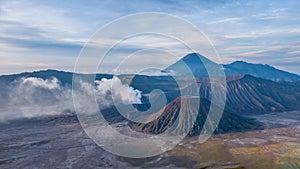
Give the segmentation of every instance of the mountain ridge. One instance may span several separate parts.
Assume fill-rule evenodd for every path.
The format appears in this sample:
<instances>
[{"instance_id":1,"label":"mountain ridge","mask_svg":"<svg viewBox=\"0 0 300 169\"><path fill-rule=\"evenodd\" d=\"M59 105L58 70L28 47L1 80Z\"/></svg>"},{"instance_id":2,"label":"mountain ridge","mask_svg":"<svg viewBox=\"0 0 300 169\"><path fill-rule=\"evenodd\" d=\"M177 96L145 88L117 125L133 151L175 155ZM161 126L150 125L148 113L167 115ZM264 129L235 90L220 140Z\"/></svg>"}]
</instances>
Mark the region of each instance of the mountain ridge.
<instances>
[{"instance_id":1,"label":"mountain ridge","mask_svg":"<svg viewBox=\"0 0 300 169\"><path fill-rule=\"evenodd\" d=\"M190 75L188 68L190 69L194 76L199 77L209 77L207 70L210 70L210 77L217 76L223 76L219 73L224 70L225 76L235 76L239 75L248 74L253 76L271 80L276 81L285 81L292 82L300 80L300 76L296 74L287 71L281 70L267 64L258 64L250 63L243 61L236 61L229 64L218 64L214 62L202 55L197 53L189 53L182 58L176 62L172 64L163 70L163 72L168 72L175 71L180 75Z\"/></svg>"},{"instance_id":2,"label":"mountain ridge","mask_svg":"<svg viewBox=\"0 0 300 169\"><path fill-rule=\"evenodd\" d=\"M214 62L202 55L197 53L189 53L179 60L165 68L165 69L160 72L164 73L168 73L174 76L174 69L178 76L184 76L188 74L200 78L209 78L208 74L207 69L211 69L210 77L217 76L222 76L222 74L218 73L224 71L226 77L244 75L251 75L255 77L276 81L296 82L300 80L300 75L276 68L267 64L263 64L251 63L245 61L239 60L233 62L228 64L218 64ZM27 72L17 73L5 75L0 75L0 79L4 77L8 77L11 79L16 78L22 76L26 76L34 74L43 78L43 76L48 76L45 74L60 74L65 73L74 74L71 72L61 70L49 69L41 70L31 72ZM101 75L110 77L114 74L100 73L96 73L97 76ZM133 76L133 74L123 74L119 76L129 76L129 75ZM190 69L191 73L186 73L187 69ZM219 71L215 71L215 69L219 69ZM87 73L80 73L83 74L89 74ZM159 76L158 74L153 76ZM70 83L70 78L68 78Z\"/></svg>"},{"instance_id":3,"label":"mountain ridge","mask_svg":"<svg viewBox=\"0 0 300 169\"><path fill-rule=\"evenodd\" d=\"M259 114L271 112L276 112L289 111L299 109L300 105L300 80L292 82L286 81L280 82L247 74L240 74L226 77L227 85L227 96L226 109L233 113L244 115L255 114ZM146 97L153 89L159 89L165 93L168 103L180 96L180 89L175 79L171 76L158 76L136 75L116 75L123 83L127 84L135 89L142 91L143 95L141 100L147 101ZM50 69L46 70L20 73L22 74L4 75L0 76L0 85L2 86L0 94L4 98L8 98L8 94L5 89L10 86L13 81L23 78L32 77L47 79L55 77L65 86L72 87L73 72L67 72ZM197 83L201 84L199 95L203 98L210 100L211 90L211 84L213 80L206 77L199 77L195 76ZM218 65L200 54L190 54L179 62L185 61L191 65L197 65L197 61L202 61L212 66ZM96 74L95 77L97 81L103 78L111 79L114 75L106 74ZM187 82L187 77L183 76L179 78L180 81ZM274 70L275 68L268 65L263 65ZM246 63L238 60L236 63ZM193 69L196 71L199 69Z\"/></svg>"},{"instance_id":4,"label":"mountain ridge","mask_svg":"<svg viewBox=\"0 0 300 169\"><path fill-rule=\"evenodd\" d=\"M298 81L300 80L300 76L294 73L292 73L282 70L276 68L267 64L260 64L250 63L243 61L236 61L229 64L226 64L222 65L226 68L229 68L233 70L242 74L247 74L262 78L271 80L276 81L287 81L291 82L294 81Z\"/></svg>"},{"instance_id":5,"label":"mountain ridge","mask_svg":"<svg viewBox=\"0 0 300 169\"><path fill-rule=\"evenodd\" d=\"M171 133L182 134L190 127L188 135L191 136L195 136L200 134L204 124L206 120L209 120L211 125L215 124L214 120L206 118L209 112L209 109L212 103L206 99L200 99L200 105L197 104L193 105L194 100L195 101L200 98L186 98L178 97L164 107L159 111L160 116L153 121L146 123L142 123L130 122L129 126L135 130L141 132L147 132L155 134L160 134L167 131L171 125L173 130L172 129ZM263 129L263 124L251 118L242 117L238 115L228 112L226 109L223 114L217 129L214 133L216 134L232 132L236 132L247 131L252 130ZM189 125L194 119L195 121L191 127ZM194 106L200 106L198 107L192 107ZM196 117L194 116L196 112ZM214 126L209 126L212 128Z\"/></svg>"}]
</instances>

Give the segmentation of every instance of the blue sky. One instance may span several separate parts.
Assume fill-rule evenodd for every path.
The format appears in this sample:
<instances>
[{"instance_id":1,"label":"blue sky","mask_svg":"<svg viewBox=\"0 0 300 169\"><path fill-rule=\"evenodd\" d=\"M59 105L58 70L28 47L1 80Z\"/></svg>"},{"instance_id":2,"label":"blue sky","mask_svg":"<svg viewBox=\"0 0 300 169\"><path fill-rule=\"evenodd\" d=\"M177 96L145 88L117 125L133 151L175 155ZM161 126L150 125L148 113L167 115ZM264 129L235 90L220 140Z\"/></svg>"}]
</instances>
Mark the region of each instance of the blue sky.
<instances>
[{"instance_id":1,"label":"blue sky","mask_svg":"<svg viewBox=\"0 0 300 169\"><path fill-rule=\"evenodd\" d=\"M123 0L83 1L70 0L62 1L57 0L45 1L30 0L26 1L20 0L0 0L0 74L7 74L48 68L72 71L78 55L82 47L87 41L92 34L105 25L118 18L126 15L141 12L162 12L175 15L183 18L197 26L211 40L219 54L223 63L228 63L238 60L243 60L247 62L269 64L281 69L300 74L299 64L300 60L300 1L296 0L249 1L226 0L212 1L208 0L196 1L172 1L174 0L160 1L156 0L150 1L140 1L136 0L128 1ZM130 49L117 51L121 54L130 51ZM169 59L154 59L158 62L163 62ZM144 65L139 60L148 60L140 57L136 61ZM140 43L137 39L136 43Z\"/></svg>"}]
</instances>

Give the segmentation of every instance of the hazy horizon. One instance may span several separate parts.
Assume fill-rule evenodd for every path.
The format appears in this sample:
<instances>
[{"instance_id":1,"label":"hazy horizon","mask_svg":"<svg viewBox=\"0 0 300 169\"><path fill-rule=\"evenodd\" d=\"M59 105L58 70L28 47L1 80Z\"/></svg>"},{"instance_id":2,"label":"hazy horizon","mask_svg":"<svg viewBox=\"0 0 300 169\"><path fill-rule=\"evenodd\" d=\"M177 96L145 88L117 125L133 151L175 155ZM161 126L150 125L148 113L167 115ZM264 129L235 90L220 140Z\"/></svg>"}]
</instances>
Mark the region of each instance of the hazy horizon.
<instances>
[{"instance_id":1,"label":"hazy horizon","mask_svg":"<svg viewBox=\"0 0 300 169\"><path fill-rule=\"evenodd\" d=\"M33 72L40 71L53 70L60 71L69 72L73 73L74 71L74 69L71 69L67 70L69 69L58 68L52 67L54 68L48 67L50 68L38 68L34 70L23 71L8 73L1 73L0 71L0 76L5 75L9 75L18 74L26 72ZM99 74L106 74L119 75L134 74L136 73L127 73L115 74L112 72L99 72L97 71L96 73ZM292 72L287 70L281 69L272 65L268 65L271 66L277 69L288 72L288 73L297 74L295 75L300 75L300 74L296 73L297 72ZM229 64L240 61L245 62L247 61L241 60L235 60L237 61L233 61L228 63L223 63L223 65ZM269 64L261 63L252 63L248 62L246 63L255 64L267 65ZM82 73L86 73L90 74L91 73L95 73L95 72L80 72ZM183 58L182 56L182 58L178 58L177 62L178 61Z\"/></svg>"}]
</instances>

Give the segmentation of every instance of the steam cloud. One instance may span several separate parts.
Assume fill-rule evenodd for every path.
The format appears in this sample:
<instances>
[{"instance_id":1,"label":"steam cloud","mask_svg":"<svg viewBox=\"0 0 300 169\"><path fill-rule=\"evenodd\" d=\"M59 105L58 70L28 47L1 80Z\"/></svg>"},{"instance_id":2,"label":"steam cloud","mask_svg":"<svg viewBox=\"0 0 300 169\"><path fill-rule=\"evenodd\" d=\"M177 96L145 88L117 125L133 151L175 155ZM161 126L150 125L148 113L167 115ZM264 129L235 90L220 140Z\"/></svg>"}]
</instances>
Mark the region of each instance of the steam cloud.
<instances>
[{"instance_id":1,"label":"steam cloud","mask_svg":"<svg viewBox=\"0 0 300 169\"><path fill-rule=\"evenodd\" d=\"M69 85L63 86L59 80L54 77L45 80L40 78L29 77L27 78L22 78L13 82L8 86L5 89L0 96L0 100L2 103L0 106L0 122L4 122L10 120L24 118L30 118L40 116L56 115L68 112L74 112L71 86ZM122 84L121 79L114 77L111 79L106 79L96 80L94 84L89 84L85 82L81 82L81 92L93 92L95 95L100 109L110 106L117 103L136 104L141 104L141 92L132 88L132 87ZM90 103L83 100L82 105L88 107Z\"/></svg>"}]
</instances>

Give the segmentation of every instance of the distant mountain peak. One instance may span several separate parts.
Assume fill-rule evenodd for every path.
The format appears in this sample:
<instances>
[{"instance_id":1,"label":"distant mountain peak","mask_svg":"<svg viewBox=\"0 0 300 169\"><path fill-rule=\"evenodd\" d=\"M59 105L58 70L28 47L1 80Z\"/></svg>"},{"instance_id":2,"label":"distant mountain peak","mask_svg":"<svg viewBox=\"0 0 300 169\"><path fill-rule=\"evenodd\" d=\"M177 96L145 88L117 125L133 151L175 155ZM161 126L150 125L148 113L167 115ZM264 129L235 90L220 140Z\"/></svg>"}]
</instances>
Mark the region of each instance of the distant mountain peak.
<instances>
[{"instance_id":1,"label":"distant mountain peak","mask_svg":"<svg viewBox=\"0 0 300 169\"><path fill-rule=\"evenodd\" d=\"M198 53L190 53L188 54L181 59L183 61L187 63L201 62L204 63L214 63L214 62L202 55Z\"/></svg>"},{"instance_id":2,"label":"distant mountain peak","mask_svg":"<svg viewBox=\"0 0 300 169\"><path fill-rule=\"evenodd\" d=\"M179 60L162 71L167 72L175 72L179 75L190 75L189 70L194 76L199 77L208 77L208 74L206 69L209 67L211 68L210 70L218 68L220 68L218 64L214 62L202 55L198 53L190 53L188 54Z\"/></svg>"},{"instance_id":3,"label":"distant mountain peak","mask_svg":"<svg viewBox=\"0 0 300 169\"><path fill-rule=\"evenodd\" d=\"M272 68L275 68L273 66L266 64L255 63L251 63L241 60L237 60L239 61L235 61L229 64L230 65L253 65L260 66L264 66Z\"/></svg>"},{"instance_id":4,"label":"distant mountain peak","mask_svg":"<svg viewBox=\"0 0 300 169\"><path fill-rule=\"evenodd\" d=\"M231 63L232 64L246 64L247 62L242 60L238 60Z\"/></svg>"},{"instance_id":5,"label":"distant mountain peak","mask_svg":"<svg viewBox=\"0 0 300 169\"><path fill-rule=\"evenodd\" d=\"M190 53L186 55L180 60L190 60L199 59L199 57L205 57L197 53Z\"/></svg>"},{"instance_id":6,"label":"distant mountain peak","mask_svg":"<svg viewBox=\"0 0 300 169\"><path fill-rule=\"evenodd\" d=\"M202 55L198 53L189 53L175 63L163 70L165 72L176 72L177 75L185 76L190 75L190 71L196 77L209 77L208 70L210 71L210 76L223 76L222 72L217 70L224 69L226 76L250 75L270 80L277 81L300 81L300 76L296 74L290 73L276 68L267 64L249 63L245 61L239 60L234 62L230 64L221 65L216 63Z\"/></svg>"},{"instance_id":7,"label":"distant mountain peak","mask_svg":"<svg viewBox=\"0 0 300 169\"><path fill-rule=\"evenodd\" d=\"M224 65L227 71L226 74L228 76L232 76L240 74L248 74L253 76L271 80L276 81L296 81L300 80L300 76L286 71L280 70L274 67L267 64L251 63L250 63L243 61L236 61L232 63Z\"/></svg>"}]
</instances>

